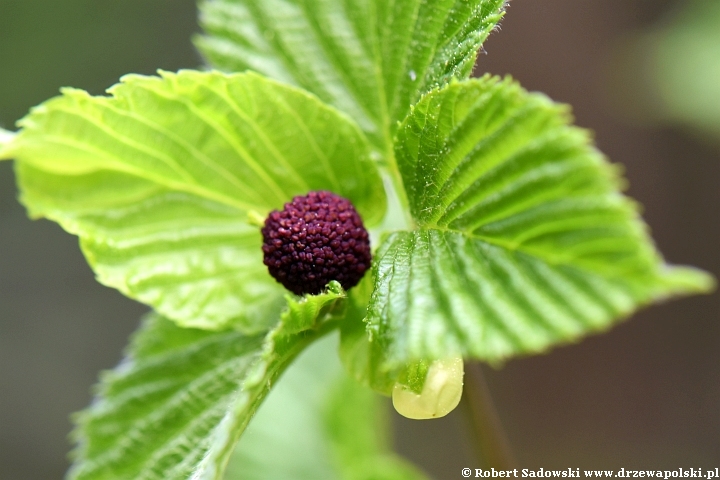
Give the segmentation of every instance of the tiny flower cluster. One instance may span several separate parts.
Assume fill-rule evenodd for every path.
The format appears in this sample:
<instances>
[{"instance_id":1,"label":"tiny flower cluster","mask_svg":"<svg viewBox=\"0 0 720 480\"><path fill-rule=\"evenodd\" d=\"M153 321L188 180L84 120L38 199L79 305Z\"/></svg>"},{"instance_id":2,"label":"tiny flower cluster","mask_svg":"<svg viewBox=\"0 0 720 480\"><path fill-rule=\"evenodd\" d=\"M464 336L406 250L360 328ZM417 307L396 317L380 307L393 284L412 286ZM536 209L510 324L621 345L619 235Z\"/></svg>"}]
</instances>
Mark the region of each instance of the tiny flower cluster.
<instances>
[{"instance_id":1,"label":"tiny flower cluster","mask_svg":"<svg viewBox=\"0 0 720 480\"><path fill-rule=\"evenodd\" d=\"M370 266L371 258L369 236L358 213L349 200L327 191L313 191L304 196L295 196L292 201L285 204L283 210L270 212L262 229L264 262L272 276L289 290L298 295L320 293L330 281L336 280L347 290L357 284Z\"/></svg>"}]
</instances>

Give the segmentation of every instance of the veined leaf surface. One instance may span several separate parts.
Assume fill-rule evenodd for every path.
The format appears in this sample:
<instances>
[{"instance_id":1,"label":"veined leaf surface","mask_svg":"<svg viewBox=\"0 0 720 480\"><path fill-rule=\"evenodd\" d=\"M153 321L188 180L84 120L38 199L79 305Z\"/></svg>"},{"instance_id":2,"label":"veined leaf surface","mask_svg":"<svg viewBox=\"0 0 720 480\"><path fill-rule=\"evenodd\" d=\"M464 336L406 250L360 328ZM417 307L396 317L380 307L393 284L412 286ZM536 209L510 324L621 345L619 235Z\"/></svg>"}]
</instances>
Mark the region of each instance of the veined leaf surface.
<instances>
[{"instance_id":1,"label":"veined leaf surface","mask_svg":"<svg viewBox=\"0 0 720 480\"><path fill-rule=\"evenodd\" d=\"M291 361L303 348L323 334L329 326L316 316L309 322L308 311L324 311L343 300L344 291L329 291L316 296L290 301L279 326L267 334L248 335L236 330L218 332L182 327L156 314L150 315L134 338L127 358L115 370L104 374L97 401L77 417L79 426L74 435L79 443L69 478L76 480L156 479L160 480L189 479L220 480L236 442L275 381ZM306 329L295 332L302 323Z\"/></svg>"},{"instance_id":2,"label":"veined leaf surface","mask_svg":"<svg viewBox=\"0 0 720 480\"><path fill-rule=\"evenodd\" d=\"M50 218L80 237L83 250L101 282L154 307L157 311L182 325L213 329L232 325L247 332L262 331L278 318L284 289L271 278L262 262L260 229L248 223L248 213L263 216L295 196L313 190L330 190L351 200L368 224L376 223L385 213L385 196L378 172L369 158L369 148L360 130L343 115L304 92L254 74L229 74L184 71L177 74L162 72L160 77L126 76L121 83L110 89L111 97L92 97L83 91L66 89L63 94L35 108L21 123L22 129L4 155L16 158L22 200L33 216Z\"/></svg>"},{"instance_id":3,"label":"veined leaf surface","mask_svg":"<svg viewBox=\"0 0 720 480\"><path fill-rule=\"evenodd\" d=\"M282 81L301 86L354 118L382 153L392 152L392 139L397 125L423 93L454 78L467 78L472 71L479 48L503 15L506 0L345 0L319 0L310 2L302 0L206 0L201 6L201 22L207 34L196 39L196 43L214 67L229 71L254 70Z\"/></svg>"},{"instance_id":4,"label":"veined leaf surface","mask_svg":"<svg viewBox=\"0 0 720 480\"><path fill-rule=\"evenodd\" d=\"M696 269L666 266L651 241L633 203L619 192L621 184L616 171L590 144L588 133L571 125L567 107L556 105L541 94L529 94L512 81L488 77L456 83L430 93L418 103L398 131L396 154L417 230L393 233L379 249L374 267L375 284L367 319L370 334L387 356L387 365L400 365L412 360L463 355L492 360L544 350L553 345L574 340L587 333L606 329L642 305L668 296L708 291L713 285L712 277Z\"/></svg>"}]
</instances>

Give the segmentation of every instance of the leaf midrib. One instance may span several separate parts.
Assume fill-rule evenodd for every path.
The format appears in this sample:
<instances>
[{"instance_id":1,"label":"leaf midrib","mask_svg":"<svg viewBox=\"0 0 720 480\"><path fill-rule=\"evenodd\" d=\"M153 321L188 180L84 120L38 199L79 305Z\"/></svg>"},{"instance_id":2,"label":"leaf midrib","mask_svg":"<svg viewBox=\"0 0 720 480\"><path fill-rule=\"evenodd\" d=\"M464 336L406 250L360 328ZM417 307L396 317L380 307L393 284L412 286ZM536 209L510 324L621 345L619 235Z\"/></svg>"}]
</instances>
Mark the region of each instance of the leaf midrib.
<instances>
[{"instance_id":1,"label":"leaf midrib","mask_svg":"<svg viewBox=\"0 0 720 480\"><path fill-rule=\"evenodd\" d=\"M141 179L145 179L172 190L178 190L237 209L244 213L253 210L257 210L257 206L249 204L205 188L193 183L173 181L161 175L148 174L147 170L142 170L131 166L115 156L84 143L71 140L57 135L45 134L44 138L47 142L73 148L105 159L111 163L107 168L94 168L90 171L110 170L131 175ZM47 170L42 163L30 161L28 162L37 168L52 173L52 170Z\"/></svg>"}]
</instances>

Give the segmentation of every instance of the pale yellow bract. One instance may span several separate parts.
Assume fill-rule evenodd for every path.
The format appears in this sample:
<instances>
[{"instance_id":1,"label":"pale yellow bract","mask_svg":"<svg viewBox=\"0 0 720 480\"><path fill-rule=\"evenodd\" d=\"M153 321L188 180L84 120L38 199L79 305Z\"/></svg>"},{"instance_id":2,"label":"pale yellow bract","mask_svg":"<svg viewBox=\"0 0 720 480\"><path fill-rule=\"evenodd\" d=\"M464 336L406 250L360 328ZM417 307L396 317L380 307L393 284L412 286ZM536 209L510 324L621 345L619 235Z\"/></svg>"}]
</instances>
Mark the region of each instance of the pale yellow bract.
<instances>
[{"instance_id":1,"label":"pale yellow bract","mask_svg":"<svg viewBox=\"0 0 720 480\"><path fill-rule=\"evenodd\" d=\"M463 361L459 356L435 361L429 367L425 383L420 394L415 393L400 383L395 384L392 394L393 406L399 414L411 419L429 419L443 417L456 408L459 403L462 394L464 370Z\"/></svg>"}]
</instances>

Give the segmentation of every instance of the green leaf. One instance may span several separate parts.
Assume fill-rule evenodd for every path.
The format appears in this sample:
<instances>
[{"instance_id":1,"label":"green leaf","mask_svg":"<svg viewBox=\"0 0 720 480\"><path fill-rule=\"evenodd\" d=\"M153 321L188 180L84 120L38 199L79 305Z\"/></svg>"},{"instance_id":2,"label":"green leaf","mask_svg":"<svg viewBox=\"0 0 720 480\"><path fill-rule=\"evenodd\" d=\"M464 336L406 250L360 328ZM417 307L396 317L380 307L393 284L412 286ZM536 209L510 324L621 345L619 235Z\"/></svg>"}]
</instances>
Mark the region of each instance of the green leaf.
<instances>
[{"instance_id":1,"label":"green leaf","mask_svg":"<svg viewBox=\"0 0 720 480\"><path fill-rule=\"evenodd\" d=\"M337 337L331 336L314 344L295 361L272 391L254 418L238 444L229 462L224 479L263 480L270 478L301 480L331 479L366 480L422 479L426 477L391 452L387 436L389 424L385 414L387 405L368 389L362 387L345 376L336 356Z\"/></svg>"},{"instance_id":2,"label":"green leaf","mask_svg":"<svg viewBox=\"0 0 720 480\"><path fill-rule=\"evenodd\" d=\"M283 315L281 324L268 334L248 335L235 330L218 332L181 327L157 314L149 315L134 338L127 358L114 370L103 375L97 400L77 417L78 428L74 434L79 443L69 477L76 480L87 479L188 479L218 480L222 478L225 465L240 435L276 380L286 367L303 348L332 328L333 324L316 317L304 332L292 332L311 308L319 311L345 295L331 292L291 302Z\"/></svg>"},{"instance_id":3,"label":"green leaf","mask_svg":"<svg viewBox=\"0 0 720 480\"><path fill-rule=\"evenodd\" d=\"M0 160L9 159L9 156L5 152L8 147L9 143L14 139L15 133L0 128Z\"/></svg>"},{"instance_id":4,"label":"green leaf","mask_svg":"<svg viewBox=\"0 0 720 480\"><path fill-rule=\"evenodd\" d=\"M82 249L101 282L154 307L160 313L185 326L218 329L230 325L248 332L262 331L276 320L281 308L284 289L269 276L262 260L260 228L248 222L248 216L264 218L271 209L279 208L295 195L314 190L330 190L351 200L369 225L381 220L385 209L385 197L378 171L369 159L368 146L360 130L344 116L306 93L254 74L227 75L215 72L182 71L176 74L162 71L160 77L127 76L110 90L111 97L92 97L82 91L66 89L61 96L40 105L19 123L23 128L8 149L16 160L22 199L33 217L48 217L80 237Z\"/></svg>"},{"instance_id":5,"label":"green leaf","mask_svg":"<svg viewBox=\"0 0 720 480\"><path fill-rule=\"evenodd\" d=\"M311 2L295 0L206 0L201 5L201 23L207 34L196 39L196 44L214 67L229 71L254 70L285 82L301 86L354 118L381 152L391 154L393 135L398 123L423 93L454 78L467 78L472 71L478 50L504 14L505 0L401 0L390 2L383 0L320 0Z\"/></svg>"},{"instance_id":6,"label":"green leaf","mask_svg":"<svg viewBox=\"0 0 720 480\"><path fill-rule=\"evenodd\" d=\"M690 268L666 266L654 248L633 203L619 193L621 183L616 170L590 145L588 132L571 126L567 107L555 105L541 94L529 94L512 81L488 77L457 83L426 95L399 128L396 155L418 230L393 233L379 249L374 266L375 287L366 319L371 336L387 354L387 365L401 365L413 360L461 355L494 361L518 354L540 352L556 344L574 341L587 333L604 330L640 306L668 296L710 291L714 282L708 274Z\"/></svg>"}]
</instances>

